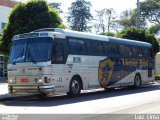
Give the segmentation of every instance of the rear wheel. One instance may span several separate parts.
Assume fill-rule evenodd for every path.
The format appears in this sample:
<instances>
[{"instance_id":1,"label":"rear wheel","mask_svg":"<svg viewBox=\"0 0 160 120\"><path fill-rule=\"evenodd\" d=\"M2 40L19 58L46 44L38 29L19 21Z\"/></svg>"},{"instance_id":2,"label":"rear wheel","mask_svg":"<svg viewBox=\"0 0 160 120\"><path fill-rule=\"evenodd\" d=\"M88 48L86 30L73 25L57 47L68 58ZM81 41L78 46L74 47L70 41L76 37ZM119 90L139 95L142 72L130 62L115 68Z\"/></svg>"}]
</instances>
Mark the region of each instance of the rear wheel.
<instances>
[{"instance_id":1,"label":"rear wheel","mask_svg":"<svg viewBox=\"0 0 160 120\"><path fill-rule=\"evenodd\" d=\"M140 87L141 85L141 78L139 74L136 74L136 75L134 79L134 87Z\"/></svg>"},{"instance_id":2,"label":"rear wheel","mask_svg":"<svg viewBox=\"0 0 160 120\"><path fill-rule=\"evenodd\" d=\"M81 90L82 86L80 80L81 79L77 77L73 77L70 83L69 90L70 91L66 94L69 96L74 97L80 95Z\"/></svg>"}]
</instances>

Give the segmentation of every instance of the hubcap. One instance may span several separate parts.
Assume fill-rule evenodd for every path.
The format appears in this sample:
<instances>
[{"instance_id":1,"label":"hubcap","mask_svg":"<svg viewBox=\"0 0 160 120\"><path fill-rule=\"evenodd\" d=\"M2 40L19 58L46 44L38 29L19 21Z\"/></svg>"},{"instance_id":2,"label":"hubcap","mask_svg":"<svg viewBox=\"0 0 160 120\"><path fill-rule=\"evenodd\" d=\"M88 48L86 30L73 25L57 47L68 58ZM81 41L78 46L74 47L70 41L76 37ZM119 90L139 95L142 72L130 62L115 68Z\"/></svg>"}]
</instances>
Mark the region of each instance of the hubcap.
<instances>
[{"instance_id":1,"label":"hubcap","mask_svg":"<svg viewBox=\"0 0 160 120\"><path fill-rule=\"evenodd\" d=\"M73 93L78 93L79 92L79 88L80 88L79 84L77 80L74 80L72 83L72 89Z\"/></svg>"},{"instance_id":2,"label":"hubcap","mask_svg":"<svg viewBox=\"0 0 160 120\"><path fill-rule=\"evenodd\" d=\"M136 76L135 78L135 82L136 86L140 86L140 80L139 76Z\"/></svg>"}]
</instances>

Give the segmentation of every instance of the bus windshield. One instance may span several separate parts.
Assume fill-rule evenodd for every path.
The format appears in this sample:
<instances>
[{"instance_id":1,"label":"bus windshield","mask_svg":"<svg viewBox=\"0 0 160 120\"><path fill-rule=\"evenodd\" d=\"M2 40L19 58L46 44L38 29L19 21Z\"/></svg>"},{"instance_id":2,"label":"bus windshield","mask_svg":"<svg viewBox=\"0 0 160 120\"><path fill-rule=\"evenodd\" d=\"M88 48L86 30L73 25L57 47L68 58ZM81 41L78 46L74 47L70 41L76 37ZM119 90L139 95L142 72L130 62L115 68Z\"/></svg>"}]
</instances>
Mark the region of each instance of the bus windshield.
<instances>
[{"instance_id":1,"label":"bus windshield","mask_svg":"<svg viewBox=\"0 0 160 120\"><path fill-rule=\"evenodd\" d=\"M34 62L32 63L39 62L43 62L51 60L52 47L53 45L52 43L53 39L49 37L40 37L38 38L30 38L24 39L13 41L12 48L11 47L11 52L10 56L9 63L14 63L12 64L16 63L29 62Z\"/></svg>"}]
</instances>

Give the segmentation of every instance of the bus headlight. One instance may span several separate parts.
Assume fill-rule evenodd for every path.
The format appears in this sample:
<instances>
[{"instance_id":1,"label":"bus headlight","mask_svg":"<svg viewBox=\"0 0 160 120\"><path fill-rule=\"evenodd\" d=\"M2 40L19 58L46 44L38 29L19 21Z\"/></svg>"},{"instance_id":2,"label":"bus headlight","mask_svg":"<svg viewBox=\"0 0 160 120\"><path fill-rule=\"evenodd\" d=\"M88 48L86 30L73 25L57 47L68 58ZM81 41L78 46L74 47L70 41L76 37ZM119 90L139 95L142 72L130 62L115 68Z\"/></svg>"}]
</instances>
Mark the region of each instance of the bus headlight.
<instances>
[{"instance_id":1,"label":"bus headlight","mask_svg":"<svg viewBox=\"0 0 160 120\"><path fill-rule=\"evenodd\" d=\"M12 84L15 84L16 82L16 78L9 78L8 82Z\"/></svg>"},{"instance_id":2,"label":"bus headlight","mask_svg":"<svg viewBox=\"0 0 160 120\"><path fill-rule=\"evenodd\" d=\"M50 83L51 81L51 79L46 76L47 77L41 78L36 78L34 79L34 83Z\"/></svg>"},{"instance_id":3,"label":"bus headlight","mask_svg":"<svg viewBox=\"0 0 160 120\"><path fill-rule=\"evenodd\" d=\"M42 78L35 78L34 82L37 83L43 83Z\"/></svg>"},{"instance_id":4,"label":"bus headlight","mask_svg":"<svg viewBox=\"0 0 160 120\"><path fill-rule=\"evenodd\" d=\"M10 77L9 82L9 83L13 83L13 81Z\"/></svg>"},{"instance_id":5,"label":"bus headlight","mask_svg":"<svg viewBox=\"0 0 160 120\"><path fill-rule=\"evenodd\" d=\"M47 77L44 77L44 82L46 83L50 83L51 81L51 79Z\"/></svg>"}]
</instances>

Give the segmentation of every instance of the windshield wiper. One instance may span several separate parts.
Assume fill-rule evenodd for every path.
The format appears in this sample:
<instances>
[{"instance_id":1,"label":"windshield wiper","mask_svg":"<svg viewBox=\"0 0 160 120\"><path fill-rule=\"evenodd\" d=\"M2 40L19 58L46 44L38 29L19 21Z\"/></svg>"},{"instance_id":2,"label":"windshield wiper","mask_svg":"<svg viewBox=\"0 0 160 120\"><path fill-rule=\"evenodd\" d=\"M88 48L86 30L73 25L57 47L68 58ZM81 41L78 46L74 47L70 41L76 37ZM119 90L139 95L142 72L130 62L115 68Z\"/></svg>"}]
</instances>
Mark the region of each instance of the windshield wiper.
<instances>
[{"instance_id":1,"label":"windshield wiper","mask_svg":"<svg viewBox=\"0 0 160 120\"><path fill-rule=\"evenodd\" d=\"M37 63L35 59L31 53L30 49L29 48L28 54L28 58L30 58L29 61L34 63L35 65Z\"/></svg>"}]
</instances>

